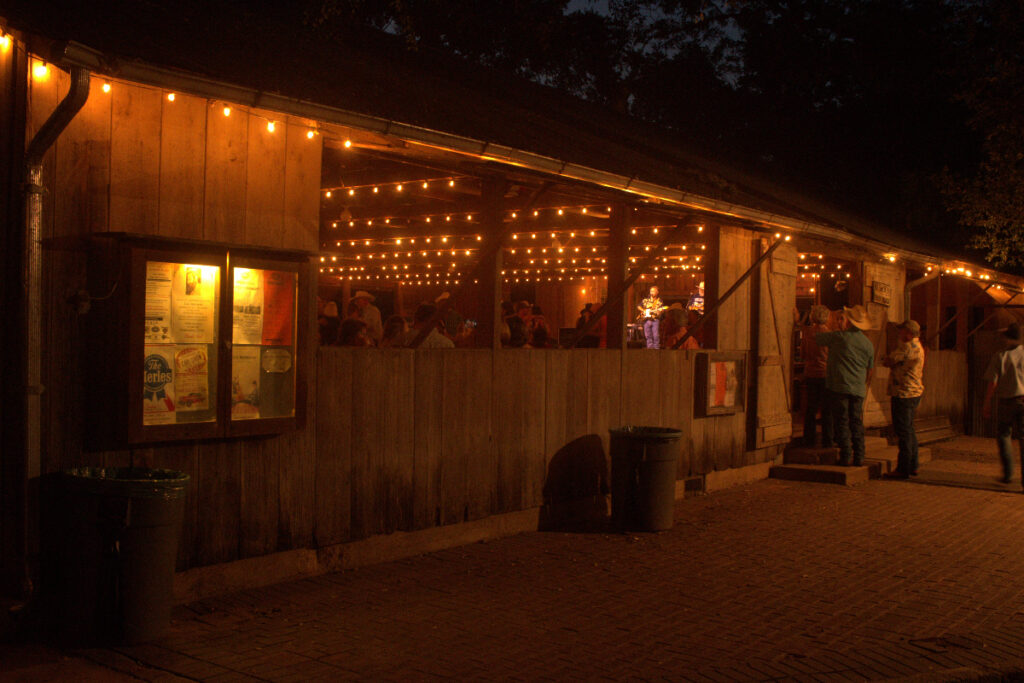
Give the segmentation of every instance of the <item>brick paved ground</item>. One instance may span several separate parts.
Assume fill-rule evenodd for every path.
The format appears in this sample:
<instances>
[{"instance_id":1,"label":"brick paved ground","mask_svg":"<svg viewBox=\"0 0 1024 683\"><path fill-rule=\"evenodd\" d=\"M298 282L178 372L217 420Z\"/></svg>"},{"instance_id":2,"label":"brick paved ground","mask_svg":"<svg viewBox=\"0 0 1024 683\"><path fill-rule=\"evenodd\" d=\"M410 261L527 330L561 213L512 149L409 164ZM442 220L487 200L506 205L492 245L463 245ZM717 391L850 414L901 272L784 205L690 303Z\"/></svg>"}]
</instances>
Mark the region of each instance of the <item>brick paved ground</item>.
<instances>
[{"instance_id":1,"label":"brick paved ground","mask_svg":"<svg viewBox=\"0 0 1024 683\"><path fill-rule=\"evenodd\" d=\"M768 680L958 679L1024 670L1024 496L1018 493L878 480L852 487L770 480L678 503L675 529L658 534L535 533L209 600L177 609L171 636L161 643L139 647L75 652L90 665L149 680L431 680L437 678L539 680L571 679Z\"/></svg>"}]
</instances>

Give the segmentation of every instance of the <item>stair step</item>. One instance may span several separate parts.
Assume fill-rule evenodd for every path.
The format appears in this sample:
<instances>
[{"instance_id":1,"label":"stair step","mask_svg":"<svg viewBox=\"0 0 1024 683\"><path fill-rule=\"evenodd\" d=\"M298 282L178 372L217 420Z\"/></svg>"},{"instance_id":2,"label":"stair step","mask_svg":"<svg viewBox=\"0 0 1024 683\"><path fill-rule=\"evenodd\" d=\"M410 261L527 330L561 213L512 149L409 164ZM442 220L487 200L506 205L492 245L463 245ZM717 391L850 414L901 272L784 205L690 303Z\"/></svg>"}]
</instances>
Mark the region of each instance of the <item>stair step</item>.
<instances>
[{"instance_id":1,"label":"stair step","mask_svg":"<svg viewBox=\"0 0 1024 683\"><path fill-rule=\"evenodd\" d=\"M931 430L917 433L919 443L934 443L949 440L955 438L958 434L950 426L942 429Z\"/></svg>"},{"instance_id":2,"label":"stair step","mask_svg":"<svg viewBox=\"0 0 1024 683\"><path fill-rule=\"evenodd\" d=\"M784 452L783 459L784 464L804 464L827 465L835 465L838 460L838 448L791 447Z\"/></svg>"},{"instance_id":3,"label":"stair step","mask_svg":"<svg viewBox=\"0 0 1024 683\"><path fill-rule=\"evenodd\" d=\"M870 466L848 467L825 465L785 464L772 466L770 470L770 478L785 480L835 484L842 485L852 485L866 482L870 478L871 470Z\"/></svg>"}]
</instances>

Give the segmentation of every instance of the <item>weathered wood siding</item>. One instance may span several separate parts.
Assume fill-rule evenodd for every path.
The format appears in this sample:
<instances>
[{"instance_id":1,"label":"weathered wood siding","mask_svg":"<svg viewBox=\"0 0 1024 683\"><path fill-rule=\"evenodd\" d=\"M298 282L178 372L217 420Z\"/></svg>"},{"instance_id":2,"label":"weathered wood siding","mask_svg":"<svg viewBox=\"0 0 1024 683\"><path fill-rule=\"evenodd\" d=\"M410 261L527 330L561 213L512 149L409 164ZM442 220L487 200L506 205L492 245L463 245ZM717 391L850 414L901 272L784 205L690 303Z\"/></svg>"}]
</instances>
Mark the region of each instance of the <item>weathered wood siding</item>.
<instances>
[{"instance_id":1,"label":"weathered wood siding","mask_svg":"<svg viewBox=\"0 0 1024 683\"><path fill-rule=\"evenodd\" d=\"M415 530L541 506L546 489L589 491L593 482L553 481L565 475L556 457L570 444L589 439L596 447L588 451L589 463L576 471L581 478L594 474L593 457L608 468L608 430L631 423L680 428L684 434L677 477L682 478L752 464L774 456L774 451L745 451L745 414L699 419L693 418L693 368L696 351L584 350L415 350L322 348L319 354L315 491L315 543L322 546L399 530Z\"/></svg>"},{"instance_id":2,"label":"weathered wood siding","mask_svg":"<svg viewBox=\"0 0 1024 683\"><path fill-rule=\"evenodd\" d=\"M110 93L102 92L103 80L93 77L88 101L46 155L44 170L44 311L43 409L47 428L43 431L42 472L54 472L82 464L109 466L133 464L176 469L190 474L183 541L179 553L179 569L312 545L316 507L315 358L305 359L312 390L306 407L307 427L278 437L220 442L189 443L101 453L83 451L83 408L87 401L102 400L81 383L83 365L104 360L81 357L80 317L66 298L86 285L87 255L80 243L72 238L113 231L317 251L318 239L321 138L305 136L311 122L260 111L254 117L240 110L225 118L220 105L177 93L173 103L159 90L114 81ZM68 91L68 76L54 69L47 80L29 80L27 133L30 139ZM275 132L267 130L267 119L275 119Z\"/></svg>"}]
</instances>

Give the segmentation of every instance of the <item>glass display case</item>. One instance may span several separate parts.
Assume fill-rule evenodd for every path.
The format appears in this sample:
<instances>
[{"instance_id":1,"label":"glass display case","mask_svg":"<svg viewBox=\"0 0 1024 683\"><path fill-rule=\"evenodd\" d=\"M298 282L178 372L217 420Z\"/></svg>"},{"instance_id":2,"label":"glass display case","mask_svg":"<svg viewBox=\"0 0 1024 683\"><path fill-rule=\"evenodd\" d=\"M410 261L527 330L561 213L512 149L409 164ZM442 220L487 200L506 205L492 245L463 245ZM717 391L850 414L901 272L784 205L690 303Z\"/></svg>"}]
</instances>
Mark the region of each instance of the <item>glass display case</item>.
<instances>
[{"instance_id":1,"label":"glass display case","mask_svg":"<svg viewBox=\"0 0 1024 683\"><path fill-rule=\"evenodd\" d=\"M87 383L99 393L90 423L91 441L99 447L148 442L272 433L295 428L302 417L309 314L309 254L294 252L271 252L206 243L114 234L96 238L90 264L90 292L110 291L90 302L86 339Z\"/></svg>"}]
</instances>

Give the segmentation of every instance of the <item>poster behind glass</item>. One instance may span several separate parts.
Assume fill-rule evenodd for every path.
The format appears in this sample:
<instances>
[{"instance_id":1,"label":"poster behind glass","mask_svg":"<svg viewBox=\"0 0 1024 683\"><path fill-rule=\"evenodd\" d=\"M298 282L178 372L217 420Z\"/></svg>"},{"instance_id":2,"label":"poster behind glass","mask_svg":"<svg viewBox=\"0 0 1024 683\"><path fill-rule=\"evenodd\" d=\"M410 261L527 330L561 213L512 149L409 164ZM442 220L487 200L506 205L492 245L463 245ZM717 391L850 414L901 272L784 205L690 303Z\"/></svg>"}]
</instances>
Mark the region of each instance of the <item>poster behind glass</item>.
<instances>
[{"instance_id":1,"label":"poster behind glass","mask_svg":"<svg viewBox=\"0 0 1024 683\"><path fill-rule=\"evenodd\" d=\"M211 422L216 420L217 359L216 352L220 268L216 266L156 261L147 261L146 266L144 331L143 425L160 425Z\"/></svg>"},{"instance_id":2,"label":"poster behind glass","mask_svg":"<svg viewBox=\"0 0 1024 683\"><path fill-rule=\"evenodd\" d=\"M231 420L263 419L295 416L295 347L297 277L295 272L235 267L233 271L231 390Z\"/></svg>"}]
</instances>

